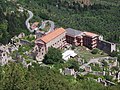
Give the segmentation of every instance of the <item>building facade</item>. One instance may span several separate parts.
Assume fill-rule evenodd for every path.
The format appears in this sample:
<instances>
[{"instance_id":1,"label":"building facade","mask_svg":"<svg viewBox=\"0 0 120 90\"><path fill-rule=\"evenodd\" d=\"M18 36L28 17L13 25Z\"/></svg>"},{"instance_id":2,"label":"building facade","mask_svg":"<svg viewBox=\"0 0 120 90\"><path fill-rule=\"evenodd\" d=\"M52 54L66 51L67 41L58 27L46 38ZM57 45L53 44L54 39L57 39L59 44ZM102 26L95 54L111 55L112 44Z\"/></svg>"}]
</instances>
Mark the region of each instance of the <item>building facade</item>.
<instances>
[{"instance_id":1,"label":"building facade","mask_svg":"<svg viewBox=\"0 0 120 90\"><path fill-rule=\"evenodd\" d=\"M70 28L67 28L66 31L66 42L73 45L78 46L83 46L83 32L81 32L81 31Z\"/></svg>"},{"instance_id":2,"label":"building facade","mask_svg":"<svg viewBox=\"0 0 120 90\"><path fill-rule=\"evenodd\" d=\"M66 30L62 28L57 28L59 29L55 29L55 30L51 32L46 35L43 36L39 38L35 41L36 46L34 48L34 53L35 51L37 55L36 58L39 62L40 61L43 60L44 56L48 50L49 47L60 48L61 49L65 46L66 42L66 36L65 38L66 34Z\"/></svg>"},{"instance_id":3,"label":"building facade","mask_svg":"<svg viewBox=\"0 0 120 90\"><path fill-rule=\"evenodd\" d=\"M96 34L89 32L81 32L81 31L70 28L67 28L66 31L67 32L66 35L66 39L67 43L69 43L76 46L84 46L89 48L90 49L96 48L97 47L98 37L100 37Z\"/></svg>"},{"instance_id":4,"label":"building facade","mask_svg":"<svg viewBox=\"0 0 120 90\"><path fill-rule=\"evenodd\" d=\"M33 51L36 56L37 61L42 61L44 58L44 56L47 52L49 47L59 48L60 49L64 48L67 44L70 44L76 46L84 46L90 49L98 48L109 54L110 52L111 54L111 52L116 50L116 45L112 43L108 42L104 40L103 41L103 37L98 35L94 33L88 32L84 32L70 28L65 29L61 28L59 28L55 29L56 30L50 32L47 34L42 35L41 37L37 38L35 42L35 46Z\"/></svg>"},{"instance_id":5,"label":"building facade","mask_svg":"<svg viewBox=\"0 0 120 90\"><path fill-rule=\"evenodd\" d=\"M114 51L116 51L116 44L103 40L98 40L97 48L99 48L99 49L104 51L105 52L109 54Z\"/></svg>"},{"instance_id":6,"label":"building facade","mask_svg":"<svg viewBox=\"0 0 120 90\"><path fill-rule=\"evenodd\" d=\"M88 47L90 49L97 48L98 38L99 36L96 34L89 32L82 32L84 33L83 40L83 46Z\"/></svg>"}]
</instances>

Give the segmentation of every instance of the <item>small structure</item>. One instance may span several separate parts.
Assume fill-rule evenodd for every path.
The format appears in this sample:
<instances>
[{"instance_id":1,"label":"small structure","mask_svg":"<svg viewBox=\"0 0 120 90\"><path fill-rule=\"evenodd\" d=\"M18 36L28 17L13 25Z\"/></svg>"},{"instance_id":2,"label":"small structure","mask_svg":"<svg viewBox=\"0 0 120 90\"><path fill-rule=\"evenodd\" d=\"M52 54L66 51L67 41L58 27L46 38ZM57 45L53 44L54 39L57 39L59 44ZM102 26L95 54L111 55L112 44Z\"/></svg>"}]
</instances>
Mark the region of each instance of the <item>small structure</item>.
<instances>
[{"instance_id":1,"label":"small structure","mask_svg":"<svg viewBox=\"0 0 120 90\"><path fill-rule=\"evenodd\" d=\"M73 69L65 68L64 73L64 75L75 75L75 70Z\"/></svg>"},{"instance_id":2,"label":"small structure","mask_svg":"<svg viewBox=\"0 0 120 90\"><path fill-rule=\"evenodd\" d=\"M116 51L116 44L103 40L98 40L98 43L97 48L99 48L99 49L104 51L105 52L109 54L114 51Z\"/></svg>"},{"instance_id":3,"label":"small structure","mask_svg":"<svg viewBox=\"0 0 120 90\"><path fill-rule=\"evenodd\" d=\"M92 71L90 66L85 66L85 71L87 72L91 72Z\"/></svg>"},{"instance_id":4,"label":"small structure","mask_svg":"<svg viewBox=\"0 0 120 90\"><path fill-rule=\"evenodd\" d=\"M68 61L68 59L72 58L70 57L75 57L77 54L72 50L68 50L66 51L62 54L62 58L66 61Z\"/></svg>"},{"instance_id":5,"label":"small structure","mask_svg":"<svg viewBox=\"0 0 120 90\"><path fill-rule=\"evenodd\" d=\"M21 39L20 42L21 45L31 45L31 42L30 41Z\"/></svg>"},{"instance_id":6,"label":"small structure","mask_svg":"<svg viewBox=\"0 0 120 90\"><path fill-rule=\"evenodd\" d=\"M34 22L31 26L32 31L33 30L37 28L38 29L37 27L39 23L40 22Z\"/></svg>"},{"instance_id":7,"label":"small structure","mask_svg":"<svg viewBox=\"0 0 120 90\"><path fill-rule=\"evenodd\" d=\"M37 30L35 33L36 39L37 39L43 36L44 34L45 36L45 32L43 31Z\"/></svg>"},{"instance_id":8,"label":"small structure","mask_svg":"<svg viewBox=\"0 0 120 90\"><path fill-rule=\"evenodd\" d=\"M1 47L0 45L0 65L2 65L2 66L8 63L8 61L12 59L11 56L9 56L10 53L8 49L8 46L6 46L2 45Z\"/></svg>"},{"instance_id":9,"label":"small structure","mask_svg":"<svg viewBox=\"0 0 120 90\"><path fill-rule=\"evenodd\" d=\"M25 35L24 33L20 33L18 36L18 38L22 38L26 36Z\"/></svg>"}]
</instances>

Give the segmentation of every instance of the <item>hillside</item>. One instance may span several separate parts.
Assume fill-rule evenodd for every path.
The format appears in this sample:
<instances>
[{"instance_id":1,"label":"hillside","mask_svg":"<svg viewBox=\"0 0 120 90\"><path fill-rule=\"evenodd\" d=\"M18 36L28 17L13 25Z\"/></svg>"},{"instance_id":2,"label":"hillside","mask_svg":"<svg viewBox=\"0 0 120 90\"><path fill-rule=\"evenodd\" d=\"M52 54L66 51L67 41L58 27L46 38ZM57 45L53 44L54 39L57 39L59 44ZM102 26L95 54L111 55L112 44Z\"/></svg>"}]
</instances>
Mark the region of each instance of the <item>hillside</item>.
<instances>
[{"instance_id":1,"label":"hillside","mask_svg":"<svg viewBox=\"0 0 120 90\"><path fill-rule=\"evenodd\" d=\"M24 7L34 12L34 18L31 22L37 21L41 22L41 20L49 19L54 21L58 27L62 27L66 28L70 27L83 31L89 31L94 32L100 34L104 36L106 40L113 42L120 42L120 37L119 39L120 33L120 1L118 0L89 0L91 1L87 0L38 0L30 0L32 1L26 0L13 0L10 2L0 1L0 12L1 10L0 19L0 25L3 26L5 25L5 27L1 27L0 26L1 30L0 32L4 34L3 36L1 33L0 42L3 43L8 43L9 39L15 35L21 33L19 32L24 32L28 33L26 27L24 23L28 15L26 12L21 13L17 11L17 4L21 4ZM88 4L86 6L85 2L87 1L90 3ZM5 30L2 29L7 29ZM8 7L9 5L9 9Z\"/></svg>"},{"instance_id":2,"label":"hillside","mask_svg":"<svg viewBox=\"0 0 120 90\"><path fill-rule=\"evenodd\" d=\"M0 0L0 57L0 90L119 90L120 86L120 71L119 67L120 59L119 51L114 51L115 49L108 51L112 57L109 58L108 54L103 51L95 48L100 44L96 42L99 40L97 34L103 35L106 40L120 44L120 0ZM54 22L51 27L55 25L59 30L52 31L54 27L49 34L48 32L47 34L50 24L46 23L46 28L44 28L40 31L46 31L41 35L35 35L34 28L37 30L32 23L36 22L43 27L45 26L44 20L50 20ZM80 46L76 47L75 45L71 45L70 42L68 43L69 45L65 45L67 40L65 37L67 37L65 30L58 27L69 28L73 28L82 31L89 31L94 33L84 32L80 37L81 32L72 30L72 31L67 30L67 34L70 32L75 32L69 36L76 38L76 40L69 39L68 41L78 42ZM72 51L75 56L71 57L73 55L66 55L70 53L65 51ZM66 53L65 58L69 56L68 60L64 60L64 55L62 55ZM91 42L86 45L82 42ZM105 42L103 46L109 47ZM87 37L91 37L85 40L83 39ZM93 47L90 49L88 49L88 46ZM33 28L30 28L30 24L31 24ZM33 30L33 33L28 32ZM58 47L63 49L59 50ZM41 36L39 37L36 39L37 36ZM2 44L7 44L5 45L1 45ZM104 41L108 43L110 42ZM120 51L120 45L119 48Z\"/></svg>"},{"instance_id":3,"label":"hillside","mask_svg":"<svg viewBox=\"0 0 120 90\"><path fill-rule=\"evenodd\" d=\"M34 4L32 3L31 2L30 6L32 6L35 8L30 8L30 10L33 10L35 14L38 18L40 21L40 18L45 19L50 19L56 22L57 25L60 26L67 28L70 27L84 31L91 31L102 35L109 41L116 42L120 42L119 35L120 37L120 1L118 0L92 0L90 1L91 5L90 6L84 5L83 5L80 3L75 1L82 1L80 0L45 0L41 1L33 0ZM29 7L29 3L28 5L27 3L27 7ZM83 0L84 2L87 0ZM112 35L112 39L111 37Z\"/></svg>"}]
</instances>

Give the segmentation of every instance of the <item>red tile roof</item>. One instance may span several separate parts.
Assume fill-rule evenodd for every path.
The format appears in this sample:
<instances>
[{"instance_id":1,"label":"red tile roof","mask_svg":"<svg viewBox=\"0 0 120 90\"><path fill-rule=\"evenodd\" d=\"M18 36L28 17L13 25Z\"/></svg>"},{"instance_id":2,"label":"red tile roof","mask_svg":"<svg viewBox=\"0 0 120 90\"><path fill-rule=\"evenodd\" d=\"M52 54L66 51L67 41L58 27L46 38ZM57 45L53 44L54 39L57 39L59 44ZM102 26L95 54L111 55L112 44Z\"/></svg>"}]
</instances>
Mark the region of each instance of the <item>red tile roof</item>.
<instances>
[{"instance_id":1,"label":"red tile roof","mask_svg":"<svg viewBox=\"0 0 120 90\"><path fill-rule=\"evenodd\" d=\"M32 29L34 29L38 26L39 22L34 22L31 26Z\"/></svg>"},{"instance_id":2,"label":"red tile roof","mask_svg":"<svg viewBox=\"0 0 120 90\"><path fill-rule=\"evenodd\" d=\"M41 40L45 42L46 43L50 42L52 40L60 35L65 32L67 31L63 28L59 28L57 29L56 29L53 31L42 37L37 39L37 40Z\"/></svg>"},{"instance_id":3,"label":"red tile roof","mask_svg":"<svg viewBox=\"0 0 120 90\"><path fill-rule=\"evenodd\" d=\"M93 37L98 36L97 34L89 32L84 32L85 35L89 37Z\"/></svg>"}]
</instances>

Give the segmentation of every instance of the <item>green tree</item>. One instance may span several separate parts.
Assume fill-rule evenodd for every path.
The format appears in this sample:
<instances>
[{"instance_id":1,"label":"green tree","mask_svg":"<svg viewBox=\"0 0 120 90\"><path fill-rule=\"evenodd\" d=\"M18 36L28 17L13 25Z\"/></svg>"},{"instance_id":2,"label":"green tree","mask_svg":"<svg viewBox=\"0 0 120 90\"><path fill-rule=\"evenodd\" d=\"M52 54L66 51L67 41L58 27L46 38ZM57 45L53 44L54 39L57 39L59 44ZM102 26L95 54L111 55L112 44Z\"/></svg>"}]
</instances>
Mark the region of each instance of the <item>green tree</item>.
<instances>
[{"instance_id":1,"label":"green tree","mask_svg":"<svg viewBox=\"0 0 120 90\"><path fill-rule=\"evenodd\" d=\"M78 61L74 60L75 59L71 59L67 62L65 63L67 63L69 68L76 70L74 71L79 71L79 65Z\"/></svg>"},{"instance_id":2,"label":"green tree","mask_svg":"<svg viewBox=\"0 0 120 90\"><path fill-rule=\"evenodd\" d=\"M2 85L2 90L13 90L24 89L25 87L24 88L25 84L25 77L27 70L28 69L25 69L21 63L19 63L17 64L12 62L8 64L3 66L2 68L2 72L0 74L1 74L1 78L2 77L0 82L2 82L1 85L2 83L1 87Z\"/></svg>"},{"instance_id":3,"label":"green tree","mask_svg":"<svg viewBox=\"0 0 120 90\"><path fill-rule=\"evenodd\" d=\"M91 52L92 54L96 54L100 51L96 48L92 50Z\"/></svg>"},{"instance_id":4,"label":"green tree","mask_svg":"<svg viewBox=\"0 0 120 90\"><path fill-rule=\"evenodd\" d=\"M4 44L8 43L9 37L9 33L7 31L8 25L7 27L8 24L4 22L5 23L0 24L0 42Z\"/></svg>"},{"instance_id":5,"label":"green tree","mask_svg":"<svg viewBox=\"0 0 120 90\"><path fill-rule=\"evenodd\" d=\"M110 55L112 57L117 57L118 53L117 51L113 51Z\"/></svg>"},{"instance_id":6,"label":"green tree","mask_svg":"<svg viewBox=\"0 0 120 90\"><path fill-rule=\"evenodd\" d=\"M43 62L46 64L52 64L59 63L63 62L62 58L62 54L60 50L52 47L51 47L47 49L49 50L48 51L44 58Z\"/></svg>"}]
</instances>

